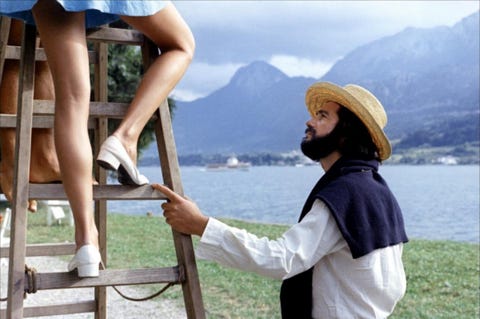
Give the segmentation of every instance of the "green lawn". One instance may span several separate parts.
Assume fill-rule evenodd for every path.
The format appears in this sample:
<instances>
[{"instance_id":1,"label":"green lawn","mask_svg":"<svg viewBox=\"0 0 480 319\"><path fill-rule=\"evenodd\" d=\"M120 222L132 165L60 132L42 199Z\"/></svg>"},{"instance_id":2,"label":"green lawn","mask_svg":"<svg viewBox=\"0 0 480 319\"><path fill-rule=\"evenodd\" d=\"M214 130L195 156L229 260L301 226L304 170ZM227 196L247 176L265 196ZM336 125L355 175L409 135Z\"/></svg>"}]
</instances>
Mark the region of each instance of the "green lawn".
<instances>
[{"instance_id":1,"label":"green lawn","mask_svg":"<svg viewBox=\"0 0 480 319\"><path fill-rule=\"evenodd\" d=\"M404 247L404 261L408 280L407 293L396 309L392 318L427 318L464 319L479 318L479 245L453 242L418 240L414 239ZM253 274L226 268L211 262L197 261L205 305L209 318L280 318L278 297L280 282ZM132 268L172 266L176 264L170 228L164 222L163 217L131 216L110 213L108 220L108 268ZM29 215L28 242L61 242L73 239L73 228L61 225L49 227L45 225L45 212L41 212ZM243 228L258 235L275 238L285 230L286 226L249 223L231 220L226 220L228 224ZM180 287L176 286L167 291L161 298L177 299L183 303ZM153 292L158 290L161 286L154 285L147 288Z\"/></svg>"}]
</instances>

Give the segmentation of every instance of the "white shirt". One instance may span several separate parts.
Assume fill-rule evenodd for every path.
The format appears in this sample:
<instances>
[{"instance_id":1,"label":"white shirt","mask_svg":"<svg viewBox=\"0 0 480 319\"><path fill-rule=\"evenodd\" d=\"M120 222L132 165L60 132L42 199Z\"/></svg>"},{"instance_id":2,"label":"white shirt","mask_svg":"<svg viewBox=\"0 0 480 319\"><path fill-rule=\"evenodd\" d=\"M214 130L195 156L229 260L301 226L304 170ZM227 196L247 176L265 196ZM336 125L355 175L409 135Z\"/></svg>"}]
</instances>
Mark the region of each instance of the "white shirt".
<instances>
[{"instance_id":1,"label":"white shirt","mask_svg":"<svg viewBox=\"0 0 480 319\"><path fill-rule=\"evenodd\" d=\"M317 318L385 318L391 314L396 304L404 295L406 288L406 280L402 260L403 244L378 249L357 259L353 259L349 248L342 236L327 206L321 200L316 200L311 210L300 223L294 225L276 240L270 240L266 237L260 238L243 230L229 226L213 218L209 218L207 226L196 249L197 258L212 260L227 266L282 280L307 270L314 266L313 279L313 304L312 317Z\"/></svg>"}]
</instances>

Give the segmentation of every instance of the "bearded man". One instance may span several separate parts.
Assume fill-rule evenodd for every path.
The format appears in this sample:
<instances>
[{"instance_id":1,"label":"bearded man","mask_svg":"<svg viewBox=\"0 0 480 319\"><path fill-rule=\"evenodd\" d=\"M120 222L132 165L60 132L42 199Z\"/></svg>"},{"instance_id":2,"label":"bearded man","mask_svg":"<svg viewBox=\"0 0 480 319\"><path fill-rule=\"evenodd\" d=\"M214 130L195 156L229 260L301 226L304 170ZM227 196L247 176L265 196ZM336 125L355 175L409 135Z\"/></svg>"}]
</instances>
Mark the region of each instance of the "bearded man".
<instances>
[{"instance_id":1,"label":"bearded man","mask_svg":"<svg viewBox=\"0 0 480 319\"><path fill-rule=\"evenodd\" d=\"M311 118L307 123L306 134L301 143L302 152L314 161L318 161L325 172L307 197L298 222L285 232L278 240L268 240L227 225L203 214L194 202L173 192L165 186L157 185L152 186L166 195L169 201L162 204L167 223L179 232L201 236L196 252L198 257L215 261L227 266L283 280L280 295L282 318L387 318L406 291L406 278L402 261L403 243L407 242L401 209L385 181L378 173L379 164L391 155L390 143L384 131L387 119L383 106L371 92L357 85L339 86L326 82L312 84L306 94L306 102Z\"/></svg>"}]
</instances>

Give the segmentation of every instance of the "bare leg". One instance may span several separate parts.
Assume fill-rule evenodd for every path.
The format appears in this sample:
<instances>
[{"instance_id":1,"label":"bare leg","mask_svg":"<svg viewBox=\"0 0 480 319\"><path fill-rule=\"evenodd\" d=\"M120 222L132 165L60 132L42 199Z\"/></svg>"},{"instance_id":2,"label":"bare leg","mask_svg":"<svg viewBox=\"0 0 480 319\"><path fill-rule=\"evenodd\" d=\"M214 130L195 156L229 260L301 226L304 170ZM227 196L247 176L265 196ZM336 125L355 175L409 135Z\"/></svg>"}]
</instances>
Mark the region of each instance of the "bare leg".
<instances>
[{"instance_id":1,"label":"bare leg","mask_svg":"<svg viewBox=\"0 0 480 319\"><path fill-rule=\"evenodd\" d=\"M54 126L55 144L58 155L64 188L72 208L75 221L75 238L77 249L86 244L92 244L98 247L98 233L95 225L93 212L92 167L92 154L88 134L89 99L90 95L89 62L85 35L84 12L65 12L56 1L44 0L39 0L33 8L33 12L51 70L55 88L55 121Z\"/></svg>"},{"instance_id":2,"label":"bare leg","mask_svg":"<svg viewBox=\"0 0 480 319\"><path fill-rule=\"evenodd\" d=\"M141 17L132 17L122 16L123 20L137 30L141 32L157 44L162 53L150 67L144 76L132 101L125 117L119 127L114 134L122 143L133 161L136 163L136 149L139 136L153 113L166 98L184 74L193 57L194 47L194 38L189 28L172 4L170 4L161 11L151 16Z\"/></svg>"}]
</instances>

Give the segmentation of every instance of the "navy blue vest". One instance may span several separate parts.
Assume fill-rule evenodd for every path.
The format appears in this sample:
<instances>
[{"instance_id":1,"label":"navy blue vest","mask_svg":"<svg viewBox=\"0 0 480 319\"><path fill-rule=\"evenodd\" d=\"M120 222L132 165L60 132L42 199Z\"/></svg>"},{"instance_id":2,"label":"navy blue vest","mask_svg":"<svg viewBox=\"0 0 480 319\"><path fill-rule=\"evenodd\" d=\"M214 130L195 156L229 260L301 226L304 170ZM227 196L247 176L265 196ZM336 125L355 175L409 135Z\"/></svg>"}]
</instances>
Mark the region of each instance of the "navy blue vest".
<instances>
[{"instance_id":1,"label":"navy blue vest","mask_svg":"<svg viewBox=\"0 0 480 319\"><path fill-rule=\"evenodd\" d=\"M402 214L399 205L384 180L378 173L379 162L375 160L369 161L345 158L341 158L322 176L312 190L305 203L298 222L310 211L315 200L320 199L327 205L336 221L338 227L351 250L352 258L357 258L367 254L374 250L408 241L405 231ZM311 318L312 306L312 282L313 268L283 281L280 294L282 319L304 319Z\"/></svg>"}]
</instances>

